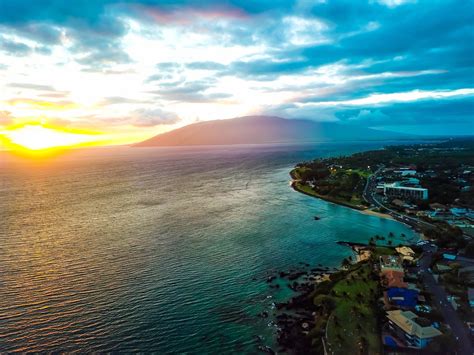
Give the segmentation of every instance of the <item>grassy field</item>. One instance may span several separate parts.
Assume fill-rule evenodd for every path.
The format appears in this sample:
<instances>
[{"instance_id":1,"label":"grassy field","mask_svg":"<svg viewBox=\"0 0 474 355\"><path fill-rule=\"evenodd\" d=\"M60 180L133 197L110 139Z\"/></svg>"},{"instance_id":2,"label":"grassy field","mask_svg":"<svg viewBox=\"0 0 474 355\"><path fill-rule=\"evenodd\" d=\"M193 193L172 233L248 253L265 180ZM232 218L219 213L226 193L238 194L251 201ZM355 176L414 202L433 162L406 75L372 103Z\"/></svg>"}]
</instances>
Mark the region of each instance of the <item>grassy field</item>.
<instances>
[{"instance_id":1,"label":"grassy field","mask_svg":"<svg viewBox=\"0 0 474 355\"><path fill-rule=\"evenodd\" d=\"M302 166L292 170L290 174L293 179L297 180L294 185L295 189L306 194L349 207L361 210L366 209L365 202L362 197L362 192L367 178L370 174L370 171L359 169L320 169L315 171L308 167ZM310 179L308 181L313 181L317 185L316 190L305 183L305 179ZM322 170L327 172L321 176L316 174L321 174Z\"/></svg>"},{"instance_id":2,"label":"grassy field","mask_svg":"<svg viewBox=\"0 0 474 355\"><path fill-rule=\"evenodd\" d=\"M331 277L332 281L321 284L312 295L314 304L320 309L322 307L326 310L318 315L316 325L310 333L317 351L322 351L321 336L325 334L330 353L347 355L361 353L380 354L382 350L379 327L377 323L377 300L381 296L380 283L378 276L372 272L372 263L382 255L392 255L396 253L393 247L376 247L372 252L371 260L351 265L348 269L339 272Z\"/></svg>"},{"instance_id":3,"label":"grassy field","mask_svg":"<svg viewBox=\"0 0 474 355\"><path fill-rule=\"evenodd\" d=\"M331 296L335 303L335 308L329 317L327 328L327 338L331 351L336 354L351 354L358 353L360 349L365 349L370 354L377 354L381 353L381 345L377 322L376 309L373 303L377 301L379 294L378 287L378 281L371 278L371 267L369 263L361 263L352 268L346 277L335 284L331 292Z\"/></svg>"},{"instance_id":4,"label":"grassy field","mask_svg":"<svg viewBox=\"0 0 474 355\"><path fill-rule=\"evenodd\" d=\"M373 173L367 170L355 169L350 169L349 168L348 173L353 172L357 173L357 174L366 179Z\"/></svg>"},{"instance_id":5,"label":"grassy field","mask_svg":"<svg viewBox=\"0 0 474 355\"><path fill-rule=\"evenodd\" d=\"M360 198L353 196L349 202L345 199L341 199L333 196L321 195L314 191L312 187L308 185L305 185L299 182L295 182L294 187L296 190L308 195L316 197L321 199L348 207L361 210L368 208L362 204L362 200Z\"/></svg>"}]
</instances>

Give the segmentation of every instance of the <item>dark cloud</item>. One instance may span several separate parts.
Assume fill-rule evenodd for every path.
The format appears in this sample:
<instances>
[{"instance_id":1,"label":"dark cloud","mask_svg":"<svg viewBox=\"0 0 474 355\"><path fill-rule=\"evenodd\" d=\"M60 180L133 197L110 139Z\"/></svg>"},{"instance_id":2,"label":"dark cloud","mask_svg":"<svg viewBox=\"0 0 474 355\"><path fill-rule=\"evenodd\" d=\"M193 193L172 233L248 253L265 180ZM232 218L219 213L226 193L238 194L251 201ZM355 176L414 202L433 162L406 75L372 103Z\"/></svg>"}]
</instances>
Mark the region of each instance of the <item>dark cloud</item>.
<instances>
[{"instance_id":1,"label":"dark cloud","mask_svg":"<svg viewBox=\"0 0 474 355\"><path fill-rule=\"evenodd\" d=\"M33 49L29 46L23 43L16 41L7 39L1 36L0 37L0 51L2 51L12 55L19 56L26 56L32 53Z\"/></svg>"}]
</instances>

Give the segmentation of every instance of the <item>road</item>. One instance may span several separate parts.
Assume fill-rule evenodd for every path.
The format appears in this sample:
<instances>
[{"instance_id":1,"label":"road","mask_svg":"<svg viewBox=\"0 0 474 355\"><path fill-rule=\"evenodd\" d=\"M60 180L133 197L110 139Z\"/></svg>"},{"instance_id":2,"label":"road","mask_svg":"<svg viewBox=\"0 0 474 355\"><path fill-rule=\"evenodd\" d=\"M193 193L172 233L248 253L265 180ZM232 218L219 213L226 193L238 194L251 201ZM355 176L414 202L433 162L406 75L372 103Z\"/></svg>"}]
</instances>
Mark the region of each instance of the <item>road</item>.
<instances>
[{"instance_id":1,"label":"road","mask_svg":"<svg viewBox=\"0 0 474 355\"><path fill-rule=\"evenodd\" d=\"M424 287L432 293L434 302L442 315L446 323L449 325L456 340L457 349L452 349L454 350L453 354L466 355L473 355L473 348L468 331L464 323L453 308L450 302L447 301L447 294L443 287L438 284L435 279L429 268L431 264L435 248L429 244L424 246L424 252L419 262L419 265L416 270L422 275L422 280Z\"/></svg>"},{"instance_id":2,"label":"road","mask_svg":"<svg viewBox=\"0 0 474 355\"><path fill-rule=\"evenodd\" d=\"M389 214L397 220L410 226L416 229L422 229L420 228L425 227L431 228L435 227L434 225L416 218L410 217L400 213L384 205L376 196L377 176L385 166L381 165L367 180L366 185L364 189L363 196L364 200L377 207L387 210Z\"/></svg>"}]
</instances>

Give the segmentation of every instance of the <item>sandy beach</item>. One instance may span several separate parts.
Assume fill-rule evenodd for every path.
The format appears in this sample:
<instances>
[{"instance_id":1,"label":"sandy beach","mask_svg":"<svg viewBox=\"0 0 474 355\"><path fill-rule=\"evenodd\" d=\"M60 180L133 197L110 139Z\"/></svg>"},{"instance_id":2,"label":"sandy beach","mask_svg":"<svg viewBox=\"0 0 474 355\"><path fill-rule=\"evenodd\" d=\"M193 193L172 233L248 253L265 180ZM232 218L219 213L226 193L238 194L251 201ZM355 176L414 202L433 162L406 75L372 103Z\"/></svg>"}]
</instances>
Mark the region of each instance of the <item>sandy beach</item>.
<instances>
[{"instance_id":1,"label":"sandy beach","mask_svg":"<svg viewBox=\"0 0 474 355\"><path fill-rule=\"evenodd\" d=\"M390 219L391 220L396 220L390 215L378 212L368 209L365 210L360 210L361 213L369 215L376 216L380 218Z\"/></svg>"}]
</instances>

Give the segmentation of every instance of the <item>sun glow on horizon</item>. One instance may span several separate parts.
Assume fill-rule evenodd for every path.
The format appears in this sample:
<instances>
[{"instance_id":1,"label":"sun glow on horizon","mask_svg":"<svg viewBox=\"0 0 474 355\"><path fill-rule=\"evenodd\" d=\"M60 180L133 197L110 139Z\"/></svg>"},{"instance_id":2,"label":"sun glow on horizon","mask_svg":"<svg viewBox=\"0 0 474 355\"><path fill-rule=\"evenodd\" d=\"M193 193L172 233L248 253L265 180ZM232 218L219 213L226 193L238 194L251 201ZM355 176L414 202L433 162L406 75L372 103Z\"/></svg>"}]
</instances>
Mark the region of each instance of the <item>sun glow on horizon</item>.
<instances>
[{"instance_id":1,"label":"sun glow on horizon","mask_svg":"<svg viewBox=\"0 0 474 355\"><path fill-rule=\"evenodd\" d=\"M97 141L96 137L91 133L68 131L63 129L34 124L28 124L23 126L9 129L3 132L7 145L14 150L22 149L28 151L38 151L80 146L90 145Z\"/></svg>"}]
</instances>

